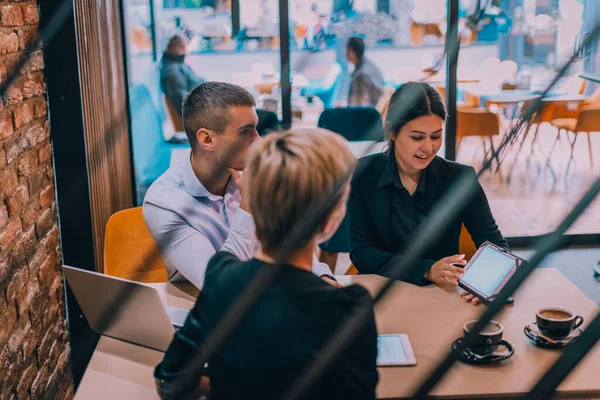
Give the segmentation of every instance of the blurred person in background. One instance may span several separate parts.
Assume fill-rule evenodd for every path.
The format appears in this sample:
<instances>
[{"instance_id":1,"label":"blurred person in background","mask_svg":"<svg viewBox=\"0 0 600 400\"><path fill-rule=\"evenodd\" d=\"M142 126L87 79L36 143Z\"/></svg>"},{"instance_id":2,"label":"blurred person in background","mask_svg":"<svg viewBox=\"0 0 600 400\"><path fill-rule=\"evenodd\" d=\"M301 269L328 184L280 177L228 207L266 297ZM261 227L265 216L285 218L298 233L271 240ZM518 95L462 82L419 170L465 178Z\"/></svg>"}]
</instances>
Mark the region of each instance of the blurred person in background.
<instances>
[{"instance_id":1,"label":"blurred person in background","mask_svg":"<svg viewBox=\"0 0 600 400\"><path fill-rule=\"evenodd\" d=\"M354 65L354 70L352 74L348 99L348 106L375 106L382 95L384 91L384 80L383 76L377 67L369 60L365 56L365 44L362 38L356 37L351 37L346 44L346 56L348 61Z\"/></svg>"},{"instance_id":2,"label":"blurred person in background","mask_svg":"<svg viewBox=\"0 0 600 400\"><path fill-rule=\"evenodd\" d=\"M192 89L205 81L205 80L197 76L191 68L185 63L186 51L186 41L180 36L174 36L170 39L161 61L160 70L160 82L161 88L167 99L178 113L181 117L182 111L182 103L183 99Z\"/></svg>"}]
</instances>

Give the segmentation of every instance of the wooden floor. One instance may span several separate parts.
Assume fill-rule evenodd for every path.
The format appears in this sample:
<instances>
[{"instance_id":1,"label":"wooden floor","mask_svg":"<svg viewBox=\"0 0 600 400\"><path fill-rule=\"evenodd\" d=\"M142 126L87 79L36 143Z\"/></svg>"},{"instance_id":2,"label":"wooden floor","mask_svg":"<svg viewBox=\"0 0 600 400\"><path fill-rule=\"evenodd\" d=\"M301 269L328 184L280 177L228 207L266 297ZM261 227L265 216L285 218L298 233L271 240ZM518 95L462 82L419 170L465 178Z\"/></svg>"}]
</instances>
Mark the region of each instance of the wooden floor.
<instances>
[{"instance_id":1,"label":"wooden floor","mask_svg":"<svg viewBox=\"0 0 600 400\"><path fill-rule=\"evenodd\" d=\"M546 164L546 158L557 135L557 129L546 123L541 125L538 133L539 145L534 146L534 150L531 154L533 131L528 135L522 149L518 152L518 144L511 148L501 166L501 174L486 173L479 179L489 199L493 213L504 236L510 237L536 236L553 231L591 185L594 179L600 176L600 133L591 133L594 167L590 166L590 157L587 134L580 134L575 145L575 160L567 174L566 168L571 150L565 133L561 134L561 139L555 148L550 162L556 176L556 181ZM571 228L567 233L578 234L600 233L600 198L597 198ZM481 166L484 154L480 137L471 137L463 140L457 158L459 162L472 165L478 170ZM507 177L514 162L514 169L509 181ZM498 136L494 142L497 146L502 138Z\"/></svg>"}]
</instances>

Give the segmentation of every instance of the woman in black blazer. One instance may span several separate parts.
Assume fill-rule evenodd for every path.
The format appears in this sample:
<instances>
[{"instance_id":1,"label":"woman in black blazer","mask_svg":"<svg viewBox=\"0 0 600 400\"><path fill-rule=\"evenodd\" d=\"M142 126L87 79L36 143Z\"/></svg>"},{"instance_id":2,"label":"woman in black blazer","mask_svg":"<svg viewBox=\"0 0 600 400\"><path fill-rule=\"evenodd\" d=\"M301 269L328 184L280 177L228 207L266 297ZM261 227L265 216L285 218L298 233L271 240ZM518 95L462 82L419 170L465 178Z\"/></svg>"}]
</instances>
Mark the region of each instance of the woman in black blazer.
<instances>
[{"instance_id":1,"label":"woman in black blazer","mask_svg":"<svg viewBox=\"0 0 600 400\"><path fill-rule=\"evenodd\" d=\"M453 264L465 265L464 255L459 254L459 237L463 222L478 247L487 240L507 249L507 244L494 220L485 194L472 167L445 160L435 155L442 144L442 133L446 115L444 104L438 92L428 84L411 82L403 85L395 91L389 102L385 128L389 141L388 151L361 159L352 183L352 190L349 202L351 248L350 257L359 272L389 276L391 270L400 261L407 246L429 214L458 179L465 173L475 181L476 190L469 203L448 223L439 239L427 248L422 259L417 260L411 268L407 281L417 284L433 283L444 286L455 286L463 270ZM414 105L406 110L406 104Z\"/></svg>"}]
</instances>

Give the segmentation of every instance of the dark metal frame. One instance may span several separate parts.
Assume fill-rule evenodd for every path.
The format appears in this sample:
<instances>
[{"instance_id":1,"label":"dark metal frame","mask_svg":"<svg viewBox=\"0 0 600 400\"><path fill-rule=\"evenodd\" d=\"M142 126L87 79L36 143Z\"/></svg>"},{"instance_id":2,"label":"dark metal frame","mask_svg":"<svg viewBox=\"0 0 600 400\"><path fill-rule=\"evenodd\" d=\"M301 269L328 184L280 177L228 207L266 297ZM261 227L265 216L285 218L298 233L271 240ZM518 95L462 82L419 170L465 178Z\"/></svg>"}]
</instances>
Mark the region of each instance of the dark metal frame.
<instances>
[{"instance_id":1,"label":"dark metal frame","mask_svg":"<svg viewBox=\"0 0 600 400\"><path fill-rule=\"evenodd\" d=\"M94 271L95 267L91 201L90 201L83 117L81 102L81 89L79 77L78 51L74 13L74 5L73 1L47 2L39 2L42 36L46 25L57 24L53 17L68 7L66 20L54 28L58 29L53 38L44 37L44 55L48 100L48 109L51 128L51 141L53 150L54 174L56 190L62 259L62 263ZM87 323L80 308L71 291L65 283L67 312L71 346L71 360L74 381L76 388L94 351L99 336L93 332Z\"/></svg>"}]
</instances>

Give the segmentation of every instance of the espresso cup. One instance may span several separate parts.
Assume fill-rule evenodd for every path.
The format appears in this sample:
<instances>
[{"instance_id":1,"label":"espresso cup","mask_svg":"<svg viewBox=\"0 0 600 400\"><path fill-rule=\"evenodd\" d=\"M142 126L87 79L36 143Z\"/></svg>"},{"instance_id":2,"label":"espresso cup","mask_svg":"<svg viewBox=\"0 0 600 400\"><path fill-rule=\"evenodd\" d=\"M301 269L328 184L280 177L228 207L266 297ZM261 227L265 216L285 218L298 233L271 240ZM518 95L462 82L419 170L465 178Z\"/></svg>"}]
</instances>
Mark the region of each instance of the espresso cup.
<instances>
[{"instance_id":1,"label":"espresso cup","mask_svg":"<svg viewBox=\"0 0 600 400\"><path fill-rule=\"evenodd\" d=\"M569 336L573 330L581 326L583 322L583 317L575 315L572 311L558 307L548 307L537 310L536 317L536 323L541 333L552 339L560 340Z\"/></svg>"},{"instance_id":2,"label":"espresso cup","mask_svg":"<svg viewBox=\"0 0 600 400\"><path fill-rule=\"evenodd\" d=\"M477 334L469 348L470 351L477 354L484 355L494 353L502 340L503 332L503 326L499 323L492 320L488 324L481 332ZM477 320L467 321L463 326L464 338L470 332L477 322Z\"/></svg>"}]
</instances>

